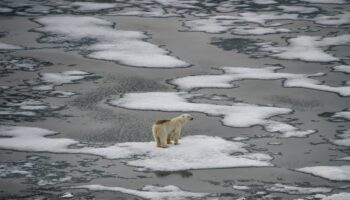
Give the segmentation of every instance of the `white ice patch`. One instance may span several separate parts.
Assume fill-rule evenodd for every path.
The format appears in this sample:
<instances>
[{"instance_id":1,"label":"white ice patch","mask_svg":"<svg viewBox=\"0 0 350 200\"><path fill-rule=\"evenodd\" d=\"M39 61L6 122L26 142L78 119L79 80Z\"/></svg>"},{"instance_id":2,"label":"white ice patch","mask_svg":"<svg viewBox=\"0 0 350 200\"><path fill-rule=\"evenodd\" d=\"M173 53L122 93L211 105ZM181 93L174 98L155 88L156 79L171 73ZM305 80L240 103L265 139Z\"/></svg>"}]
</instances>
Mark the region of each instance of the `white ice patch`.
<instances>
[{"instance_id":1,"label":"white ice patch","mask_svg":"<svg viewBox=\"0 0 350 200\"><path fill-rule=\"evenodd\" d=\"M196 31L210 33L221 33L233 29L241 23L254 23L258 24L262 26L277 26L282 24L276 23L271 24L267 23L276 20L295 20L298 16L295 14L280 14L273 12L259 13L247 12L243 12L236 16L230 16L226 15L220 16L214 16L204 19L199 19L187 21L183 25L188 28L188 31Z\"/></svg>"},{"instance_id":2,"label":"white ice patch","mask_svg":"<svg viewBox=\"0 0 350 200\"><path fill-rule=\"evenodd\" d=\"M300 0L302 1L312 3L328 4L345 4L348 2L345 0Z\"/></svg>"},{"instance_id":3,"label":"white ice patch","mask_svg":"<svg viewBox=\"0 0 350 200\"><path fill-rule=\"evenodd\" d=\"M298 171L311 174L323 178L336 181L350 181L350 166L348 165L344 165L342 166L319 166L307 167L296 169Z\"/></svg>"},{"instance_id":4,"label":"white ice patch","mask_svg":"<svg viewBox=\"0 0 350 200\"><path fill-rule=\"evenodd\" d=\"M312 197L310 199L314 197L318 198L316 199L325 200L349 200L350 198L350 193L344 192L340 192L342 193L333 194L328 196L320 194L315 195Z\"/></svg>"},{"instance_id":5,"label":"white ice patch","mask_svg":"<svg viewBox=\"0 0 350 200\"><path fill-rule=\"evenodd\" d=\"M110 104L124 108L130 109L147 110L155 110L177 112L198 112L205 113L212 116L218 116L222 117L222 123L228 126L237 127L248 127L258 125L264 126L265 129L270 132L280 132L284 135L281 137L303 137L306 135L314 133L314 130L301 131L291 125L271 120L268 119L273 116L290 113L292 110L286 108L282 108L263 106L241 103L234 103L232 106L201 103L192 103L187 101L186 97L186 93L166 92L150 92L146 93L130 93L126 94L121 98L117 97L113 98L109 101ZM212 83L214 81L206 81Z\"/></svg>"},{"instance_id":6,"label":"white ice patch","mask_svg":"<svg viewBox=\"0 0 350 200\"><path fill-rule=\"evenodd\" d=\"M291 30L286 28L265 27L260 27L244 26L237 26L233 28L232 32L233 34L242 35L260 35L271 34L282 33L286 33L291 32Z\"/></svg>"},{"instance_id":7,"label":"white ice patch","mask_svg":"<svg viewBox=\"0 0 350 200\"><path fill-rule=\"evenodd\" d=\"M87 72L74 70L75 71L65 71L61 73L42 73L40 78L42 81L56 85L60 85L70 83L72 83L76 81L81 80L87 77L92 74Z\"/></svg>"},{"instance_id":8,"label":"white ice patch","mask_svg":"<svg viewBox=\"0 0 350 200\"><path fill-rule=\"evenodd\" d=\"M341 65L337 66L334 66L333 69L334 71L348 73L350 74L350 66L348 65Z\"/></svg>"},{"instance_id":9,"label":"white ice patch","mask_svg":"<svg viewBox=\"0 0 350 200\"><path fill-rule=\"evenodd\" d=\"M285 12L294 12L298 13L307 14L317 12L320 10L316 7L312 7L300 6L276 6L281 9Z\"/></svg>"},{"instance_id":10,"label":"white ice patch","mask_svg":"<svg viewBox=\"0 0 350 200\"><path fill-rule=\"evenodd\" d=\"M298 186L286 185L278 183L275 184L266 188L268 191L273 192L279 192L291 194L306 194L323 193L328 193L332 191L332 189L331 188L321 187L302 187Z\"/></svg>"},{"instance_id":11,"label":"white ice patch","mask_svg":"<svg viewBox=\"0 0 350 200\"><path fill-rule=\"evenodd\" d=\"M256 4L265 5L272 4L276 4L277 2L273 0L254 0L252 1Z\"/></svg>"},{"instance_id":12,"label":"white ice patch","mask_svg":"<svg viewBox=\"0 0 350 200\"><path fill-rule=\"evenodd\" d=\"M333 92L338 94L342 96L350 96L350 86L337 86L339 87L329 86L324 84L320 81L313 79L308 77L320 76L325 75L321 73L306 75L308 74L298 74L278 72L275 71L282 68L278 67L252 68L240 67L220 67L226 74L218 75L203 75L189 76L175 79L170 82L175 85L182 90L190 90L200 88L234 88L233 81L250 80L273 80L284 79L283 87L293 87L304 88L323 91L328 92Z\"/></svg>"},{"instance_id":13,"label":"white ice patch","mask_svg":"<svg viewBox=\"0 0 350 200\"><path fill-rule=\"evenodd\" d=\"M296 38L292 38L288 40L288 46L283 47L279 47L266 43L256 44L261 46L260 50L263 51L270 52L271 56L283 59L296 59L305 61L320 62L324 62L339 61L340 59L332 55L325 52L322 48L326 48L331 46L346 45L350 45L350 34L346 34L333 37L308 36L297 36Z\"/></svg>"},{"instance_id":14,"label":"white ice patch","mask_svg":"<svg viewBox=\"0 0 350 200\"><path fill-rule=\"evenodd\" d=\"M49 42L80 42L83 46L79 49L81 53L91 58L113 61L126 65L138 67L164 68L183 67L188 67L189 64L174 57L169 55L169 51L159 48L158 46L145 41L144 40L150 38L142 32L136 31L128 31L116 30L113 23L105 20L93 17L61 16L54 17L43 17L35 20L44 26L35 30L47 34L42 41ZM89 45L86 44L85 40L90 40Z\"/></svg>"},{"instance_id":15,"label":"white ice patch","mask_svg":"<svg viewBox=\"0 0 350 200\"><path fill-rule=\"evenodd\" d=\"M242 185L233 185L232 188L236 190L247 190L252 189L248 186Z\"/></svg>"},{"instance_id":16,"label":"white ice patch","mask_svg":"<svg viewBox=\"0 0 350 200\"><path fill-rule=\"evenodd\" d=\"M337 145L346 146L350 147L350 129L346 130L341 132L343 133L337 135L337 136L339 139L334 140L331 142Z\"/></svg>"},{"instance_id":17,"label":"white ice patch","mask_svg":"<svg viewBox=\"0 0 350 200\"><path fill-rule=\"evenodd\" d=\"M189 198L192 199L196 198L201 198L206 196L210 194L206 193L198 193L190 192L182 190L178 187L173 185L163 186L159 186L147 185L145 186L140 190L129 189L121 187L112 187L100 185L84 185L80 186L76 186L72 188L81 189L87 189L93 191L110 191L119 192L135 196L146 199L159 200L170 200L168 199L176 200L180 200Z\"/></svg>"},{"instance_id":18,"label":"white ice patch","mask_svg":"<svg viewBox=\"0 0 350 200\"><path fill-rule=\"evenodd\" d=\"M323 25L337 26L342 25L349 24L350 22L350 12L342 12L342 13L334 15L329 16L327 15L319 15L314 18L315 23Z\"/></svg>"},{"instance_id":19,"label":"white ice patch","mask_svg":"<svg viewBox=\"0 0 350 200\"><path fill-rule=\"evenodd\" d=\"M23 49L23 47L17 45L9 44L1 42L0 43L0 50L16 50Z\"/></svg>"},{"instance_id":20,"label":"white ice patch","mask_svg":"<svg viewBox=\"0 0 350 200\"><path fill-rule=\"evenodd\" d=\"M348 120L350 120L350 111L340 111L342 112L337 112L333 115L331 116L334 118L344 118Z\"/></svg>"},{"instance_id":21,"label":"white ice patch","mask_svg":"<svg viewBox=\"0 0 350 200\"><path fill-rule=\"evenodd\" d=\"M57 133L46 129L32 127L10 126L0 126L0 142L0 148L23 151L38 152L67 153L90 154L104 157L110 159L126 159L125 164L137 167L140 170L165 171L173 171L195 169L222 168L261 166L273 166L270 162L273 158L267 154L259 153L250 153L244 148L246 145L240 142L227 141L219 137L206 136L202 135L193 136L189 136L182 138L179 145L164 149L156 147L155 142L136 142L118 143L112 146L97 148L92 147L70 148L71 145L77 145L80 143L72 139L62 138L52 138L46 137ZM233 153L239 153L239 155L232 156Z\"/></svg>"},{"instance_id":22,"label":"white ice patch","mask_svg":"<svg viewBox=\"0 0 350 200\"><path fill-rule=\"evenodd\" d=\"M109 9L117 7L117 4L115 3L104 3L86 2L74 2L71 4L74 8L75 7L76 11L85 12L99 11L102 10Z\"/></svg>"}]
</instances>

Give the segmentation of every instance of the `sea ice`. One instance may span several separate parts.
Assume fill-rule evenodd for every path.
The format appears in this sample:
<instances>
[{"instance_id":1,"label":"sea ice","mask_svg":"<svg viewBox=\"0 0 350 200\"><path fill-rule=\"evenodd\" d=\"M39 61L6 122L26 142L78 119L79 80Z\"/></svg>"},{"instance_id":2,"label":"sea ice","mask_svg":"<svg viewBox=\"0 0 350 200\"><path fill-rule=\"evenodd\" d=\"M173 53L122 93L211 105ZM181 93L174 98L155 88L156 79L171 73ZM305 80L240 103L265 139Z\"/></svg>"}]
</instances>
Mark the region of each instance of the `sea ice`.
<instances>
[{"instance_id":1,"label":"sea ice","mask_svg":"<svg viewBox=\"0 0 350 200\"><path fill-rule=\"evenodd\" d=\"M0 43L0 50L17 50L22 49L24 48L16 45L10 44L9 44L1 42Z\"/></svg>"},{"instance_id":2,"label":"sea ice","mask_svg":"<svg viewBox=\"0 0 350 200\"><path fill-rule=\"evenodd\" d=\"M74 71L66 71L59 73L41 73L41 80L47 83L50 83L56 85L60 85L70 83L72 83L76 81L81 80L91 75L90 73L82 71L78 71L76 70Z\"/></svg>"},{"instance_id":3,"label":"sea ice","mask_svg":"<svg viewBox=\"0 0 350 200\"><path fill-rule=\"evenodd\" d=\"M70 148L71 145L77 145L80 143L72 139L64 138L52 138L46 137L57 133L50 130L34 127L12 126L0 126L0 148L22 151L37 152L66 153L89 154L105 157L109 159L125 159L125 164L137 167L140 170L163 171L172 171L196 169L219 168L273 166L270 162L273 158L267 154L259 153L250 153L244 148L246 144L239 142L228 141L219 137L205 136L203 135L189 136L182 138L179 145L164 149L156 147L155 142L135 142L117 143L113 145L105 147L92 147ZM240 155L231 155L234 153L240 153Z\"/></svg>"},{"instance_id":4,"label":"sea ice","mask_svg":"<svg viewBox=\"0 0 350 200\"><path fill-rule=\"evenodd\" d=\"M145 40L149 38L145 33L137 31L130 31L116 30L114 27L114 23L94 17L62 16L36 18L35 21L43 25L43 27L35 29L36 31L44 33L46 35L39 41L58 43L64 42L77 43L83 45L79 48L77 47L81 54L85 55L90 58L114 61L126 65L138 67L165 68L184 67L188 67L189 64L175 57L168 55L169 51L162 49L158 46L145 41Z\"/></svg>"},{"instance_id":5,"label":"sea ice","mask_svg":"<svg viewBox=\"0 0 350 200\"><path fill-rule=\"evenodd\" d=\"M348 24L350 23L350 12L344 12L334 15L319 15L314 18L313 17L313 21L318 24L332 26L336 26Z\"/></svg>"},{"instance_id":6,"label":"sea ice","mask_svg":"<svg viewBox=\"0 0 350 200\"><path fill-rule=\"evenodd\" d=\"M328 196L320 194L315 195L312 197L310 199L314 197L318 198L316 199L325 200L349 200L350 198L350 193L346 192L340 192L342 193L333 194Z\"/></svg>"},{"instance_id":7,"label":"sea ice","mask_svg":"<svg viewBox=\"0 0 350 200\"><path fill-rule=\"evenodd\" d=\"M336 112L333 116L332 114L332 118L344 118L348 120L350 120L350 111L342 111L340 112Z\"/></svg>"},{"instance_id":8,"label":"sea ice","mask_svg":"<svg viewBox=\"0 0 350 200\"><path fill-rule=\"evenodd\" d=\"M350 65L337 65L339 66L335 66L332 68L334 71L347 73L350 74Z\"/></svg>"},{"instance_id":9,"label":"sea ice","mask_svg":"<svg viewBox=\"0 0 350 200\"><path fill-rule=\"evenodd\" d=\"M269 34L282 33L286 33L291 32L291 30L286 28L265 27L260 27L244 26L237 26L233 28L232 32L233 34L242 35L262 35Z\"/></svg>"},{"instance_id":10,"label":"sea ice","mask_svg":"<svg viewBox=\"0 0 350 200\"><path fill-rule=\"evenodd\" d=\"M293 12L307 14L317 12L320 10L316 7L312 7L300 6L276 6L281 9L285 12Z\"/></svg>"},{"instance_id":11,"label":"sea ice","mask_svg":"<svg viewBox=\"0 0 350 200\"><path fill-rule=\"evenodd\" d=\"M273 12L258 13L250 12L242 12L237 16L231 16L227 15L219 16L212 16L208 18L203 19L199 19L187 21L184 24L188 31L196 31L210 33L220 33L225 32L234 28L242 23L254 23L258 24L262 26L276 26L282 24L278 23L269 24L267 23L276 20L295 20L298 16L295 14L281 14Z\"/></svg>"},{"instance_id":12,"label":"sea ice","mask_svg":"<svg viewBox=\"0 0 350 200\"><path fill-rule=\"evenodd\" d=\"M340 133L342 134L337 134L337 136L339 139L334 140L331 142L337 145L346 146L350 147L350 129L346 130L345 130Z\"/></svg>"},{"instance_id":13,"label":"sea ice","mask_svg":"<svg viewBox=\"0 0 350 200\"><path fill-rule=\"evenodd\" d=\"M273 192L279 192L291 194L306 194L323 193L328 193L332 191L332 189L331 188L321 187L304 187L288 185L277 183L268 187L267 186L267 190Z\"/></svg>"},{"instance_id":14,"label":"sea ice","mask_svg":"<svg viewBox=\"0 0 350 200\"><path fill-rule=\"evenodd\" d=\"M167 200L171 199L173 200L192 199L196 199L205 197L206 196L210 194L206 193L198 193L190 192L182 190L178 187L173 185L161 186L146 185L140 190L129 189L121 187L112 187L100 185L84 185L80 186L76 186L71 188L82 189L87 189L93 191L112 191L119 192L123 193L140 197L140 198L156 200Z\"/></svg>"},{"instance_id":15,"label":"sea ice","mask_svg":"<svg viewBox=\"0 0 350 200\"><path fill-rule=\"evenodd\" d=\"M323 73L309 74L311 75L301 74L286 73L280 72L275 71L281 69L280 67L249 68L243 67L221 67L225 74L219 75L199 75L183 77L171 80L170 83L176 85L179 89L184 90L189 90L201 88L233 88L233 82L243 80L274 80L283 79L283 87L297 87L336 93L342 96L350 96L350 86L337 86L339 87L325 85L320 81L309 78L311 77L324 75Z\"/></svg>"},{"instance_id":16,"label":"sea ice","mask_svg":"<svg viewBox=\"0 0 350 200\"><path fill-rule=\"evenodd\" d=\"M98 11L102 10L109 9L117 7L117 4L115 3L104 3L86 2L74 2L71 4L77 11L84 12Z\"/></svg>"},{"instance_id":17,"label":"sea ice","mask_svg":"<svg viewBox=\"0 0 350 200\"><path fill-rule=\"evenodd\" d=\"M317 176L327 179L337 181L350 181L350 166L348 165L345 165L341 166L319 166L307 167L296 169L298 171L311 174Z\"/></svg>"},{"instance_id":18,"label":"sea ice","mask_svg":"<svg viewBox=\"0 0 350 200\"><path fill-rule=\"evenodd\" d=\"M273 0L253 0L254 3L257 4L263 5L274 4L279 3Z\"/></svg>"},{"instance_id":19,"label":"sea ice","mask_svg":"<svg viewBox=\"0 0 350 200\"><path fill-rule=\"evenodd\" d=\"M192 103L187 100L186 93L168 92L149 92L147 93L129 93L122 96L121 98L117 97L112 98L109 103L116 106L129 109L148 110L154 110L178 112L198 112L205 113L212 116L218 116L222 117L222 123L228 126L237 127L248 127L258 125L264 126L265 129L270 132L281 132L283 137L304 137L315 132L314 130L301 131L291 125L267 119L273 116L290 113L292 110L286 108L282 108L263 106L241 103L235 103L229 106L227 105L221 105L201 103ZM209 83L214 83L214 81L210 79Z\"/></svg>"},{"instance_id":20,"label":"sea ice","mask_svg":"<svg viewBox=\"0 0 350 200\"><path fill-rule=\"evenodd\" d=\"M280 47L276 46L266 43L256 44L261 46L259 50L271 53L270 56L276 57L282 59L296 59L304 61L319 62L324 62L339 61L340 59L330 54L325 52L322 48L326 48L331 46L344 45L350 45L350 34L337 35L339 36L330 37L310 36L300 35L294 38L288 39L288 46Z\"/></svg>"},{"instance_id":21,"label":"sea ice","mask_svg":"<svg viewBox=\"0 0 350 200\"><path fill-rule=\"evenodd\" d=\"M348 2L345 0L300 0L302 1L311 3L315 3L328 4L345 4Z\"/></svg>"}]
</instances>

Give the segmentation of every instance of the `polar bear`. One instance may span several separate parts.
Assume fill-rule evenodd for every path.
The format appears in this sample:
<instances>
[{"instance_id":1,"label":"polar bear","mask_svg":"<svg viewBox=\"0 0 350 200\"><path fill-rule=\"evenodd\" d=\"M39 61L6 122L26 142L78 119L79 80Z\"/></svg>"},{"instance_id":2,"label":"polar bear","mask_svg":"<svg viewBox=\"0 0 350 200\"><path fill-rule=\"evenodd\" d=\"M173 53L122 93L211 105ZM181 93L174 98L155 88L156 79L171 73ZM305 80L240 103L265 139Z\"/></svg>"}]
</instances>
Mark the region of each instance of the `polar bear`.
<instances>
[{"instance_id":1,"label":"polar bear","mask_svg":"<svg viewBox=\"0 0 350 200\"><path fill-rule=\"evenodd\" d=\"M177 117L176 117L169 120L160 120L153 124L152 129L153 136L157 144L157 147L165 148L168 147L167 144L171 144L171 136L173 137L175 146L176 145L180 143L178 141L181 133L181 129L183 125L192 120L194 120L192 116L188 114L183 114Z\"/></svg>"}]
</instances>

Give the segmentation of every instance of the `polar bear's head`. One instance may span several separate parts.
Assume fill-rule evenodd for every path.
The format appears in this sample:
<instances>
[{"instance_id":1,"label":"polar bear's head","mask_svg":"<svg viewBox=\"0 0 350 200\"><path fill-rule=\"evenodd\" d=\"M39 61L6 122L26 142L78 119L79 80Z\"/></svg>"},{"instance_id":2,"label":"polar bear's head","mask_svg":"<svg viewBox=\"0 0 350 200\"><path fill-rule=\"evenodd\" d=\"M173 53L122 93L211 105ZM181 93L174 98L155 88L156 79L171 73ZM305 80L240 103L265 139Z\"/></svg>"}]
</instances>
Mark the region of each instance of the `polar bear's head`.
<instances>
[{"instance_id":1,"label":"polar bear's head","mask_svg":"<svg viewBox=\"0 0 350 200\"><path fill-rule=\"evenodd\" d=\"M185 113L187 114L183 114L179 116L183 119L184 122L192 121L193 119L193 117L189 114Z\"/></svg>"}]
</instances>

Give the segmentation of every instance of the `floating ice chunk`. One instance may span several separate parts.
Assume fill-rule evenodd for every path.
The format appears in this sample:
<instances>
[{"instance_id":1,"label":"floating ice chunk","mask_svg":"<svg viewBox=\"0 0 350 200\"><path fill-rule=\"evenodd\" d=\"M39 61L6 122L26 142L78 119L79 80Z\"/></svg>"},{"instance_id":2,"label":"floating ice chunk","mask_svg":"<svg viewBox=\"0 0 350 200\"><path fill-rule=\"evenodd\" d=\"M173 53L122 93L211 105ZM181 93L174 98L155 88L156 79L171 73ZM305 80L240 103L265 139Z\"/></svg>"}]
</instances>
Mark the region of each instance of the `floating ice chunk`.
<instances>
[{"instance_id":1,"label":"floating ice chunk","mask_svg":"<svg viewBox=\"0 0 350 200\"><path fill-rule=\"evenodd\" d=\"M112 27L115 25L111 22L101 19L93 17L61 16L54 17L45 17L36 19L37 22L44 26L35 30L47 34L40 40L44 42L65 42L78 43L82 45L80 48L75 48L82 54L92 58L118 62L122 64L138 67L167 68L180 67L188 67L189 64L174 57L169 55L169 51L160 48L156 45L149 43L143 40L150 38L143 33L138 31L128 31L116 30Z\"/></svg>"},{"instance_id":2,"label":"floating ice chunk","mask_svg":"<svg viewBox=\"0 0 350 200\"><path fill-rule=\"evenodd\" d=\"M350 12L344 12L339 14L330 16L326 15L319 15L314 18L315 23L323 25L331 25L335 26L349 24L350 22Z\"/></svg>"},{"instance_id":3,"label":"floating ice chunk","mask_svg":"<svg viewBox=\"0 0 350 200\"><path fill-rule=\"evenodd\" d=\"M282 68L276 67L255 68L237 67L220 67L226 74L218 75L202 75L190 76L174 79L169 82L175 85L182 90L190 90L200 88L233 88L233 82L243 80L273 80L284 79L283 87L298 87L337 93L342 96L350 96L350 86L341 86L337 87L321 84L321 82L317 80L309 78L310 77L325 75L321 73L307 75L305 74L298 74L278 72L275 71Z\"/></svg>"},{"instance_id":4,"label":"floating ice chunk","mask_svg":"<svg viewBox=\"0 0 350 200\"><path fill-rule=\"evenodd\" d=\"M7 44L2 42L0 42L0 50L16 50L23 49L23 47L11 44Z\"/></svg>"},{"instance_id":5,"label":"floating ice chunk","mask_svg":"<svg viewBox=\"0 0 350 200\"><path fill-rule=\"evenodd\" d=\"M29 111L24 111L8 110L0 110L0 115L7 116L35 116L36 114L35 112Z\"/></svg>"},{"instance_id":6,"label":"floating ice chunk","mask_svg":"<svg viewBox=\"0 0 350 200\"><path fill-rule=\"evenodd\" d=\"M300 0L302 1L312 3L328 4L345 4L348 2L345 0Z\"/></svg>"},{"instance_id":7,"label":"floating ice chunk","mask_svg":"<svg viewBox=\"0 0 350 200\"><path fill-rule=\"evenodd\" d=\"M334 71L348 73L350 74L350 65L337 65L339 66L334 66L333 69Z\"/></svg>"},{"instance_id":8,"label":"floating ice chunk","mask_svg":"<svg viewBox=\"0 0 350 200\"><path fill-rule=\"evenodd\" d=\"M342 131L342 133L337 135L338 139L339 137L340 139L333 140L332 143L337 144L335 145L348 146L350 147L350 129Z\"/></svg>"},{"instance_id":9,"label":"floating ice chunk","mask_svg":"<svg viewBox=\"0 0 350 200\"><path fill-rule=\"evenodd\" d=\"M52 91L50 94L56 97L63 98L68 98L72 96L76 95L76 93L67 91Z\"/></svg>"},{"instance_id":10,"label":"floating ice chunk","mask_svg":"<svg viewBox=\"0 0 350 200\"><path fill-rule=\"evenodd\" d=\"M276 4L277 2L273 0L253 0L254 3L257 4L263 5L272 4Z\"/></svg>"},{"instance_id":11,"label":"floating ice chunk","mask_svg":"<svg viewBox=\"0 0 350 200\"><path fill-rule=\"evenodd\" d=\"M256 125L264 126L267 131L274 132L280 132L289 135L295 135L304 134L304 131L300 131L296 128L290 125L267 119L276 115L287 114L291 112L291 109L283 108L271 107L240 103L236 103L230 106L225 105L221 105L201 103L191 103L186 100L185 93L167 92L149 92L147 93L132 93L126 94L121 98L113 98L108 102L112 105L124 108L143 110L154 110L180 112L198 112L205 113L212 116L219 116L223 117L222 121L224 125L235 127L248 127ZM308 134L314 133L314 130L306 130Z\"/></svg>"},{"instance_id":12,"label":"floating ice chunk","mask_svg":"<svg viewBox=\"0 0 350 200\"><path fill-rule=\"evenodd\" d=\"M190 192L182 190L178 187L173 185L163 186L159 186L147 185L145 186L140 190L129 189L120 187L112 187L100 185L84 185L80 186L76 186L72 188L81 189L87 189L93 191L112 191L119 192L123 193L140 197L140 198L156 200L170 200L168 199L176 200L180 200L189 198L192 199L196 199L205 197L206 196L210 194L206 193L198 193Z\"/></svg>"},{"instance_id":13,"label":"floating ice chunk","mask_svg":"<svg viewBox=\"0 0 350 200\"><path fill-rule=\"evenodd\" d=\"M286 185L278 183L274 184L274 185L267 187L267 190L273 192L279 192L291 194L305 194L324 193L328 193L332 191L332 189L331 188L321 187L302 187L298 186Z\"/></svg>"},{"instance_id":14,"label":"floating ice chunk","mask_svg":"<svg viewBox=\"0 0 350 200\"><path fill-rule=\"evenodd\" d=\"M41 152L39 151L58 152L64 149L68 146L76 143L73 139L55 138L47 138L43 136L56 134L56 132L50 130L39 128L32 127L14 126L0 126L0 135L7 138L0 138L0 147L4 149L8 149L24 151L30 151Z\"/></svg>"},{"instance_id":15,"label":"floating ice chunk","mask_svg":"<svg viewBox=\"0 0 350 200\"><path fill-rule=\"evenodd\" d=\"M350 111L340 111L342 112L337 112L331 117L336 118L346 118L344 119L350 120Z\"/></svg>"},{"instance_id":16,"label":"floating ice chunk","mask_svg":"<svg viewBox=\"0 0 350 200\"><path fill-rule=\"evenodd\" d=\"M233 187L232 185L233 189L238 190L248 190L251 188L249 186L241 185L233 185Z\"/></svg>"},{"instance_id":17,"label":"floating ice chunk","mask_svg":"<svg viewBox=\"0 0 350 200\"><path fill-rule=\"evenodd\" d=\"M51 85L40 85L32 87L33 90L44 91L49 91L54 89L54 85L50 84Z\"/></svg>"},{"instance_id":18,"label":"floating ice chunk","mask_svg":"<svg viewBox=\"0 0 350 200\"><path fill-rule=\"evenodd\" d=\"M10 13L14 10L12 8L4 7L0 7L0 13Z\"/></svg>"},{"instance_id":19,"label":"floating ice chunk","mask_svg":"<svg viewBox=\"0 0 350 200\"><path fill-rule=\"evenodd\" d=\"M166 18L168 17L180 17L181 15L173 13L168 13L162 8L150 8L152 9L144 10L128 11L116 14L118 15L125 16L131 16L148 17ZM115 14L110 14L113 15Z\"/></svg>"},{"instance_id":20,"label":"floating ice chunk","mask_svg":"<svg viewBox=\"0 0 350 200\"><path fill-rule=\"evenodd\" d=\"M296 169L298 171L311 174L323 178L336 181L350 181L350 166L348 165L344 165L342 166L319 166L307 167Z\"/></svg>"},{"instance_id":21,"label":"floating ice chunk","mask_svg":"<svg viewBox=\"0 0 350 200\"><path fill-rule=\"evenodd\" d=\"M102 10L109 9L117 7L117 4L115 3L104 3L86 2L74 2L70 5L75 6L77 11L85 12L87 11L89 12L94 11L98 11Z\"/></svg>"},{"instance_id":22,"label":"floating ice chunk","mask_svg":"<svg viewBox=\"0 0 350 200\"><path fill-rule=\"evenodd\" d=\"M281 9L285 12L293 12L307 14L317 12L320 10L316 7L312 7L300 6L276 6Z\"/></svg>"},{"instance_id":23,"label":"floating ice chunk","mask_svg":"<svg viewBox=\"0 0 350 200\"><path fill-rule=\"evenodd\" d=\"M333 194L328 196L319 194L318 195L314 195L314 197L318 198L316 199L325 200L346 200L350 199L350 193L344 192L340 192L342 193Z\"/></svg>"},{"instance_id":24,"label":"floating ice chunk","mask_svg":"<svg viewBox=\"0 0 350 200\"><path fill-rule=\"evenodd\" d=\"M156 147L154 142L136 142L118 143L112 146L97 148L91 147L73 148L69 148L70 145L77 145L80 143L72 139L62 138L51 138L45 137L57 133L46 129L32 127L10 126L0 126L0 136L5 136L0 138L0 148L23 151L61 153L69 153L90 154L105 157L111 159L125 159L126 164L137 167L141 170L166 171L173 171L193 169L222 168L260 166L273 166L270 162L273 158L267 154L257 153L249 153L245 148L245 143L228 141L218 137L200 135L194 136L188 136L181 139L181 145L176 146L166 149L161 149ZM235 156L231 155L239 151L242 155Z\"/></svg>"},{"instance_id":25,"label":"floating ice chunk","mask_svg":"<svg viewBox=\"0 0 350 200\"><path fill-rule=\"evenodd\" d=\"M84 79L90 75L90 73L86 73L88 72L73 70L75 71L67 71L60 73L42 73L40 78L42 81L56 85L60 85L70 83L72 83L76 81Z\"/></svg>"},{"instance_id":26,"label":"floating ice chunk","mask_svg":"<svg viewBox=\"0 0 350 200\"><path fill-rule=\"evenodd\" d=\"M277 57L283 59L296 59L305 61L320 62L324 62L339 61L340 59L332 55L325 52L322 48L326 48L330 46L345 45L350 45L350 34L346 34L333 37L329 37L309 36L297 36L296 38L292 38L288 40L288 46L282 47L277 47L267 43L257 44L261 46L260 50L263 51L270 52L272 57Z\"/></svg>"},{"instance_id":27,"label":"floating ice chunk","mask_svg":"<svg viewBox=\"0 0 350 200\"><path fill-rule=\"evenodd\" d=\"M240 26L236 27L232 30L233 35L234 34L241 35L262 35L269 34L282 33L286 33L291 32L290 29L284 28L265 27L258 27L244 26L238 27Z\"/></svg>"},{"instance_id":28,"label":"floating ice chunk","mask_svg":"<svg viewBox=\"0 0 350 200\"><path fill-rule=\"evenodd\" d=\"M61 197L62 198L71 198L75 196L70 192L66 192L62 194Z\"/></svg>"},{"instance_id":29,"label":"floating ice chunk","mask_svg":"<svg viewBox=\"0 0 350 200\"><path fill-rule=\"evenodd\" d=\"M280 23L270 24L266 24L269 22L275 20L293 20L297 19L297 14L279 14L274 12L258 13L248 12L244 12L236 16L230 16L226 15L220 16L214 16L204 19L199 19L187 21L184 24L188 31L196 31L210 33L220 33L225 32L234 28L243 22L250 23L255 23L264 26L268 26L266 25L272 26L281 25Z\"/></svg>"}]
</instances>

